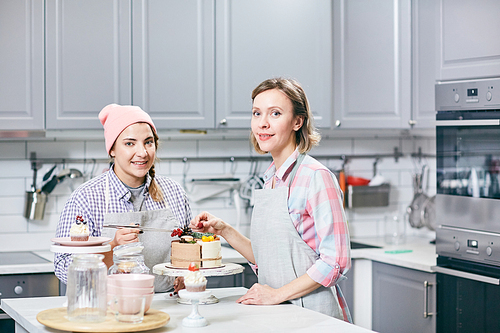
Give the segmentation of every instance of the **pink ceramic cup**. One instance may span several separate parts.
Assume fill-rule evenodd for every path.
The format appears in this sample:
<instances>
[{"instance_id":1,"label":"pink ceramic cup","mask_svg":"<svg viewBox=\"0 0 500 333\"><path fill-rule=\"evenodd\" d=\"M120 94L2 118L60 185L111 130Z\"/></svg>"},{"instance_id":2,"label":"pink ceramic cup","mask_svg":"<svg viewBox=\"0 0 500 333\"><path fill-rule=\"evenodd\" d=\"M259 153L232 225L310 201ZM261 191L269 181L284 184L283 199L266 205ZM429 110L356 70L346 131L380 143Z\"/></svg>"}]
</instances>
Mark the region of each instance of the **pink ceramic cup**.
<instances>
[{"instance_id":1,"label":"pink ceramic cup","mask_svg":"<svg viewBox=\"0 0 500 333\"><path fill-rule=\"evenodd\" d=\"M144 274L112 274L107 277L108 284L112 284L119 287L145 288L152 287L154 286L154 275Z\"/></svg>"}]
</instances>

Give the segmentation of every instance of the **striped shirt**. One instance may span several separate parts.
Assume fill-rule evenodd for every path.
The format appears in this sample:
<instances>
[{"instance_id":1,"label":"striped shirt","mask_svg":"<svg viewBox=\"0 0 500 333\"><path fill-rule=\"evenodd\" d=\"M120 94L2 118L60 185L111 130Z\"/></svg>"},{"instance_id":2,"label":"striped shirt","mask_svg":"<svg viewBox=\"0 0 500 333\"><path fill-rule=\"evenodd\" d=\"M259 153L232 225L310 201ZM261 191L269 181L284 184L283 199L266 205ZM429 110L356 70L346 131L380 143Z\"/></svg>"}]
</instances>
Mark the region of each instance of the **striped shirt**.
<instances>
[{"instance_id":1,"label":"striped shirt","mask_svg":"<svg viewBox=\"0 0 500 333\"><path fill-rule=\"evenodd\" d=\"M351 265L350 254L350 239L348 230L347 221L343 207L343 196L336 178L332 172L316 160L307 154L299 168L291 185L288 178L299 155L297 148L277 171L273 162L264 175L265 189L272 188L273 176L275 180L275 188L289 186L289 192L288 207L290 216L295 228L300 236L319 256L318 260L307 270L307 274L315 281L326 287L332 286L344 278ZM343 297L339 296L339 303L343 304Z\"/></svg>"},{"instance_id":2,"label":"striped shirt","mask_svg":"<svg viewBox=\"0 0 500 333\"><path fill-rule=\"evenodd\" d=\"M106 210L105 203L106 181L109 174L109 205L107 213L122 213L134 211L134 205L130 200L131 194L129 189L119 179L112 169L84 183L75 190L67 201L59 219L58 225L56 229L56 237L69 237L69 233L77 215L81 215L88 225L90 236L95 237L101 236ZM156 175L155 180L161 188L164 198L168 203L173 215L177 218L179 227L188 226L192 218L191 210L187 196L183 188L172 179ZM63 283L67 283L67 270L72 260L71 254L56 253L54 258L55 274ZM146 179L144 194L144 200L142 210L157 210L166 208L165 201L157 202L152 199L148 191L151 180L149 174Z\"/></svg>"}]
</instances>

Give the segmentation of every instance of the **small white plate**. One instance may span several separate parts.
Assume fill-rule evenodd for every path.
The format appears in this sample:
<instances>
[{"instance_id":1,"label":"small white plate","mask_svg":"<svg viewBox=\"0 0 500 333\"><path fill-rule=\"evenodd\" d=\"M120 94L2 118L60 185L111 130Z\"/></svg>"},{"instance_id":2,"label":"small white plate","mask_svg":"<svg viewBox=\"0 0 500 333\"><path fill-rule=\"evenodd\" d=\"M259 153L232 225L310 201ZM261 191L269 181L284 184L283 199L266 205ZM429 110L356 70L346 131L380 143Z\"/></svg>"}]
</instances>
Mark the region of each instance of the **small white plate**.
<instances>
[{"instance_id":1,"label":"small white plate","mask_svg":"<svg viewBox=\"0 0 500 333\"><path fill-rule=\"evenodd\" d=\"M111 238L107 237L91 237L86 241L71 241L71 237L63 237L59 238L52 238L51 241L57 244L58 244L66 246L88 246L101 245L104 243L111 241Z\"/></svg>"}]
</instances>

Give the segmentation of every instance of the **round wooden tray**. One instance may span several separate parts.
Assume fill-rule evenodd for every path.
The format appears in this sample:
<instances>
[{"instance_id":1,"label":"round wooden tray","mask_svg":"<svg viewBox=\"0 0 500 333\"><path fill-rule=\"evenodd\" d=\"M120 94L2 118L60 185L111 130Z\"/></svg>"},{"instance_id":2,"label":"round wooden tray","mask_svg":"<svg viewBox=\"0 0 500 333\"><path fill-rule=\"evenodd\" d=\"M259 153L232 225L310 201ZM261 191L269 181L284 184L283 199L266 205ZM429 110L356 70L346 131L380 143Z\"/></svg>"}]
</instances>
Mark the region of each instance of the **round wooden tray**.
<instances>
[{"instance_id":1,"label":"round wooden tray","mask_svg":"<svg viewBox=\"0 0 500 333\"><path fill-rule=\"evenodd\" d=\"M121 323L115 320L114 314L110 311L108 311L106 319L104 322L97 323L87 322L74 322L67 319L67 307L60 307L41 311L37 316L37 320L42 324L48 327L65 331L76 332L134 332L150 330L164 326L169 322L170 317L167 313L153 309L149 309L145 315L142 323L134 324Z\"/></svg>"}]
</instances>

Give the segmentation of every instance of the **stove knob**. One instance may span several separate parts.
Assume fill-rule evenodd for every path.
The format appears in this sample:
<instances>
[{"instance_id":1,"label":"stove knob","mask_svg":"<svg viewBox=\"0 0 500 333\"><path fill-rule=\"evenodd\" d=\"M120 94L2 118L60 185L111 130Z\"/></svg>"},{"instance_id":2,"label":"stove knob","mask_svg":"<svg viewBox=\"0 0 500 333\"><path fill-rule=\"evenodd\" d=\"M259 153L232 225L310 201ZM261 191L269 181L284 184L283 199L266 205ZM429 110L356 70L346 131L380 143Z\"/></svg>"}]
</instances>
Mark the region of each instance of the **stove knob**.
<instances>
[{"instance_id":1,"label":"stove knob","mask_svg":"<svg viewBox=\"0 0 500 333\"><path fill-rule=\"evenodd\" d=\"M18 287L17 285L14 289L14 293L18 295L22 294L23 290L23 288L22 287L18 285Z\"/></svg>"},{"instance_id":2,"label":"stove knob","mask_svg":"<svg viewBox=\"0 0 500 333\"><path fill-rule=\"evenodd\" d=\"M460 244L457 240L454 245L456 251L459 251L460 247Z\"/></svg>"},{"instance_id":3,"label":"stove knob","mask_svg":"<svg viewBox=\"0 0 500 333\"><path fill-rule=\"evenodd\" d=\"M460 97L458 93L456 93L454 97L455 102L458 103L460 101Z\"/></svg>"},{"instance_id":4,"label":"stove knob","mask_svg":"<svg viewBox=\"0 0 500 333\"><path fill-rule=\"evenodd\" d=\"M486 254L489 256L493 255L492 254L492 249L489 245L486 249Z\"/></svg>"},{"instance_id":5,"label":"stove knob","mask_svg":"<svg viewBox=\"0 0 500 333\"><path fill-rule=\"evenodd\" d=\"M489 90L486 95L486 97L487 101L491 101L492 97L492 94Z\"/></svg>"}]
</instances>

